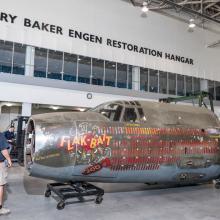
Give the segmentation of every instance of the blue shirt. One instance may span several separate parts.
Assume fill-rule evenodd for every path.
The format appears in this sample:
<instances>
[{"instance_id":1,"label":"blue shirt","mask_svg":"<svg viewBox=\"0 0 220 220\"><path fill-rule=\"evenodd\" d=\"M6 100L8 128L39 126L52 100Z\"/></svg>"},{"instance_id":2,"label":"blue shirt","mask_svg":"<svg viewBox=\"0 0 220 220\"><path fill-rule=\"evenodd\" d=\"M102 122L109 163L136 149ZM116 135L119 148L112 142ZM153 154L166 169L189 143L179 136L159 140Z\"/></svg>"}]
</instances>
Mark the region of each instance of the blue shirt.
<instances>
[{"instance_id":1,"label":"blue shirt","mask_svg":"<svg viewBox=\"0 0 220 220\"><path fill-rule=\"evenodd\" d=\"M6 159L5 158L1 152L4 150L9 148L9 143L8 145L7 140L2 132L1 134L0 132L0 162L2 162Z\"/></svg>"},{"instance_id":2,"label":"blue shirt","mask_svg":"<svg viewBox=\"0 0 220 220\"><path fill-rule=\"evenodd\" d=\"M11 132L8 130L4 132L5 137L7 140L11 140L15 138L14 132Z\"/></svg>"}]
</instances>

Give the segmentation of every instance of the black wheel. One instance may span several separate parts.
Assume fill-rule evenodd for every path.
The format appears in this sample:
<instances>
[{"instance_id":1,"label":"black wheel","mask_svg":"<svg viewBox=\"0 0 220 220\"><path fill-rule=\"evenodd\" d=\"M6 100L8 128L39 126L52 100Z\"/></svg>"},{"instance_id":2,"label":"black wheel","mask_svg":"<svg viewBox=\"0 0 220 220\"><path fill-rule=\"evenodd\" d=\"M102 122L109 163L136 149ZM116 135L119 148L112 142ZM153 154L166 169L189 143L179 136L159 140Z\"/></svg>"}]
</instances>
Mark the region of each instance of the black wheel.
<instances>
[{"instance_id":1,"label":"black wheel","mask_svg":"<svg viewBox=\"0 0 220 220\"><path fill-rule=\"evenodd\" d=\"M51 191L50 190L46 190L45 195L45 197L50 197L51 195Z\"/></svg>"},{"instance_id":2,"label":"black wheel","mask_svg":"<svg viewBox=\"0 0 220 220\"><path fill-rule=\"evenodd\" d=\"M95 200L96 205L97 204L101 204L103 200L103 197L101 196L97 196Z\"/></svg>"},{"instance_id":3,"label":"black wheel","mask_svg":"<svg viewBox=\"0 0 220 220\"><path fill-rule=\"evenodd\" d=\"M81 202L84 202L84 198L80 196L79 198L78 196L78 200Z\"/></svg>"},{"instance_id":4,"label":"black wheel","mask_svg":"<svg viewBox=\"0 0 220 220\"><path fill-rule=\"evenodd\" d=\"M57 204L57 209L60 210L64 209L65 206L65 202L61 201Z\"/></svg>"},{"instance_id":5,"label":"black wheel","mask_svg":"<svg viewBox=\"0 0 220 220\"><path fill-rule=\"evenodd\" d=\"M216 183L215 186L216 189L220 189L220 183Z\"/></svg>"}]
</instances>

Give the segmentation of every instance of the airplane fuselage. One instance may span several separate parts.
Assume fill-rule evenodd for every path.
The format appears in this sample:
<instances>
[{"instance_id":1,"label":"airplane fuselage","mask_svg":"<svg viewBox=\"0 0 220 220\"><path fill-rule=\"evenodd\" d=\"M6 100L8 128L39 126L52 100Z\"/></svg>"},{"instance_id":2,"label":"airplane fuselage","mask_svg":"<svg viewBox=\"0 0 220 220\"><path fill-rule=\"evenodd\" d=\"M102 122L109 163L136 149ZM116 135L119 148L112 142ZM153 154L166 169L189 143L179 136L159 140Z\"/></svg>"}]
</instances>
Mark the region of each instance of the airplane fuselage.
<instances>
[{"instance_id":1,"label":"airplane fuselage","mask_svg":"<svg viewBox=\"0 0 220 220\"><path fill-rule=\"evenodd\" d=\"M205 122L198 126L192 117L192 123L187 125L183 123L169 124L159 125L146 122L135 122L111 121L106 119L101 115L96 112L87 112L83 113L57 113L33 116L30 120L29 125L29 132L34 130L34 137L27 138L26 151L26 162L30 175L45 178L63 181L128 182L159 183L194 183L205 182L213 179L217 179L220 175L220 157L219 130L216 124L216 118L212 117L212 113L207 113L207 118L201 113ZM179 116L178 121L183 120ZM209 125L208 119L212 121Z\"/></svg>"}]
</instances>

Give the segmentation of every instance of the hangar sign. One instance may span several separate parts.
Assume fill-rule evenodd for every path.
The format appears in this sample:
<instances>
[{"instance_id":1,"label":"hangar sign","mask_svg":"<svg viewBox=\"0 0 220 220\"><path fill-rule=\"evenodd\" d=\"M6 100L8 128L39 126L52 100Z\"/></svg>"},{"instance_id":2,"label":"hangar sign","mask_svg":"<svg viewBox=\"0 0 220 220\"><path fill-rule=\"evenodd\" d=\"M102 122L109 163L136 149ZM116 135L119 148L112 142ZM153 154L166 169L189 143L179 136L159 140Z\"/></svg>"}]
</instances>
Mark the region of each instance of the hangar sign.
<instances>
[{"instance_id":1,"label":"hangar sign","mask_svg":"<svg viewBox=\"0 0 220 220\"><path fill-rule=\"evenodd\" d=\"M115 40L113 39L107 38L89 33L83 32L76 30L72 29L64 30L64 28L56 25L38 21L27 18L23 18L23 25L25 28L29 28L36 29L40 31L48 32L53 34L62 35L66 35L71 38L82 40L93 43L104 45L115 48L123 50L131 51L132 52L165 59L169 60L186 64L193 65L194 63L193 59L182 56L169 53L160 51L155 49L148 48L141 46L122 41ZM0 20L1 22L5 22L13 24L15 24L18 17L18 16L13 15L2 12L0 12Z\"/></svg>"}]
</instances>

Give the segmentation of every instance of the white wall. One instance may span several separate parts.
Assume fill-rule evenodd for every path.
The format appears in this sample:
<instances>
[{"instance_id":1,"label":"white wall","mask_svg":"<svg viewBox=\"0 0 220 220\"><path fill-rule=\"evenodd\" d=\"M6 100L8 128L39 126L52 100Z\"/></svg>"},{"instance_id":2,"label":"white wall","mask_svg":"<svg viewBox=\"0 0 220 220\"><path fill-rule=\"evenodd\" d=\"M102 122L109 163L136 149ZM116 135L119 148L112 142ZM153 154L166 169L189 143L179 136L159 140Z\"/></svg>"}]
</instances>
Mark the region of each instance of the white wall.
<instances>
[{"instance_id":1,"label":"white wall","mask_svg":"<svg viewBox=\"0 0 220 220\"><path fill-rule=\"evenodd\" d=\"M55 105L68 106L94 107L100 104L108 101L117 100L135 100L139 99L140 100L144 98L138 98L126 96L123 96L107 94L98 93L92 92L92 99L87 98L87 92L80 91L55 88L37 86L11 83L0 82L0 91L5 91L0 93L0 101L31 103ZM149 99L144 99L147 100Z\"/></svg>"},{"instance_id":2,"label":"white wall","mask_svg":"<svg viewBox=\"0 0 220 220\"><path fill-rule=\"evenodd\" d=\"M214 49L206 48L207 44L214 41L219 40L220 36L198 28L192 33L187 32L187 24L181 22L152 12L150 12L147 18L141 18L140 8L135 8L131 5L119 0L64 0L60 1L54 0L40 0L36 1L32 0L19 0L19 2L14 0L0 0L1 12L6 12L18 16L14 25L0 21L0 39L14 41L41 47L49 48L94 57L135 65L154 68L181 74L197 76L220 81L220 49ZM153 57L106 46L87 42L67 37L69 28L102 36L104 39L109 38L134 44L170 53L187 57L194 59L194 66ZM23 27L23 21L24 17L60 26L65 30L63 36Z\"/></svg>"}]
</instances>

